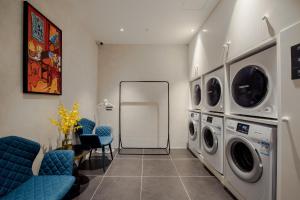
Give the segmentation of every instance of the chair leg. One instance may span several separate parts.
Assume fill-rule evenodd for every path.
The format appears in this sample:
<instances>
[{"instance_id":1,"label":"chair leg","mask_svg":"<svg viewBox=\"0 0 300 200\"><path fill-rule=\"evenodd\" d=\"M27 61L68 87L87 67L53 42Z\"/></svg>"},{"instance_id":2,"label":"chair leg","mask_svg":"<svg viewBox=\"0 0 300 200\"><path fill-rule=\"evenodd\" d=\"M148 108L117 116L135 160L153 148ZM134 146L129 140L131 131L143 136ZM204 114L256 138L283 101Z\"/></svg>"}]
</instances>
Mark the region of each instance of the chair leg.
<instances>
[{"instance_id":1,"label":"chair leg","mask_svg":"<svg viewBox=\"0 0 300 200\"><path fill-rule=\"evenodd\" d=\"M102 158L103 168L104 173L105 171L105 149L103 145L102 148Z\"/></svg>"},{"instance_id":2,"label":"chair leg","mask_svg":"<svg viewBox=\"0 0 300 200\"><path fill-rule=\"evenodd\" d=\"M91 157L91 156L93 148L92 150L91 148L89 156L89 162Z\"/></svg>"},{"instance_id":3,"label":"chair leg","mask_svg":"<svg viewBox=\"0 0 300 200\"><path fill-rule=\"evenodd\" d=\"M113 155L112 151L111 144L109 144L109 147L112 160L113 160Z\"/></svg>"}]
</instances>

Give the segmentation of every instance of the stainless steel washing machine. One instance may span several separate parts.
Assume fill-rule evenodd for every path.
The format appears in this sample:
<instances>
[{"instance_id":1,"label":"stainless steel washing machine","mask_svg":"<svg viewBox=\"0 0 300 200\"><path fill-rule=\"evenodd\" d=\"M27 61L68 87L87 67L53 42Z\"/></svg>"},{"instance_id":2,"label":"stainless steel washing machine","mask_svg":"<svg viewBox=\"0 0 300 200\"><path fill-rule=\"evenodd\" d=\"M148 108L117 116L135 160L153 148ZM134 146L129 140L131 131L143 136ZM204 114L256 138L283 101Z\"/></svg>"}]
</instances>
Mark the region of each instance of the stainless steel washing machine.
<instances>
[{"instance_id":1,"label":"stainless steel washing machine","mask_svg":"<svg viewBox=\"0 0 300 200\"><path fill-rule=\"evenodd\" d=\"M254 116L272 118L277 118L277 112L278 108L277 103L277 74L276 51L276 45L270 48L249 57L240 61L230 65L230 91L231 95L230 109L232 114L236 114Z\"/></svg>"},{"instance_id":2,"label":"stainless steel washing machine","mask_svg":"<svg viewBox=\"0 0 300 200\"><path fill-rule=\"evenodd\" d=\"M231 185L233 189L245 199L250 200L276 200L276 131L277 131L276 127L237 120L227 119L225 123L225 169L224 174L226 182Z\"/></svg>"},{"instance_id":3,"label":"stainless steel washing machine","mask_svg":"<svg viewBox=\"0 0 300 200\"><path fill-rule=\"evenodd\" d=\"M212 115L202 114L202 128L201 132L202 148L202 153L203 157L206 161L208 163L217 171L222 174L223 174L223 159L224 147L223 126L223 118L221 117L214 116Z\"/></svg>"},{"instance_id":4,"label":"stainless steel washing machine","mask_svg":"<svg viewBox=\"0 0 300 200\"><path fill-rule=\"evenodd\" d=\"M204 76L204 80L205 98L205 110L207 111L216 112L220 112L220 113L224 112L224 67L222 67Z\"/></svg>"},{"instance_id":5,"label":"stainless steel washing machine","mask_svg":"<svg viewBox=\"0 0 300 200\"><path fill-rule=\"evenodd\" d=\"M191 86L191 97L192 109L195 109L200 110L202 105L202 81L200 77L199 79L192 81Z\"/></svg>"},{"instance_id":6,"label":"stainless steel washing machine","mask_svg":"<svg viewBox=\"0 0 300 200\"><path fill-rule=\"evenodd\" d=\"M189 114L189 123L188 127L189 131L188 140L188 147L194 154L196 156L201 153L201 143L200 136L201 118L201 114L197 112L190 111Z\"/></svg>"}]
</instances>

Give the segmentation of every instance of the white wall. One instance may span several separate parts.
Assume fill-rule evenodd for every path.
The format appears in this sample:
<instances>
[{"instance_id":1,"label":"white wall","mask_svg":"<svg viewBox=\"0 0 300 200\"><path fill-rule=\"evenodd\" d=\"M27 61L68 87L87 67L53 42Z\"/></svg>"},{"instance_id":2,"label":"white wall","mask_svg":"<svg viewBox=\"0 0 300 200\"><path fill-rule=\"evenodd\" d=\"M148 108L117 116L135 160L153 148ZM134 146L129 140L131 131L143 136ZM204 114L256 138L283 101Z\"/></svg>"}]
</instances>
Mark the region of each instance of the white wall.
<instances>
[{"instance_id":1,"label":"white wall","mask_svg":"<svg viewBox=\"0 0 300 200\"><path fill-rule=\"evenodd\" d=\"M278 189L277 193L278 199L283 200L287 199L292 200L297 200L300 196L300 189L299 191L300 183L300 136L299 132L300 128L299 120L300 114L300 107L298 106L300 98L300 80L291 80L291 47L300 43L300 22L294 26L288 28L281 32L278 41L278 62L281 67L279 70L280 74L279 79L279 96L280 106L279 113L280 119L287 118L287 121L281 120L279 121L278 130L278 148L279 150L277 160L278 158L278 183L277 185Z\"/></svg>"},{"instance_id":2,"label":"white wall","mask_svg":"<svg viewBox=\"0 0 300 200\"><path fill-rule=\"evenodd\" d=\"M63 95L59 96L24 94L22 92L22 46L23 2L18 0L1 0L0 3L0 69L0 78L1 82L0 87L0 136L17 135L37 141L43 145L56 147L58 136L58 132L56 128L50 124L49 118L54 116L59 103L63 103L69 108L74 101L79 101L80 107L81 115L93 118L95 109L97 94L97 47L90 34L85 31L77 21L73 21L74 15L69 8L69 5L62 1L56 0L35 0L29 2L47 17L62 29L63 37L63 72ZM42 155L42 150L34 165L35 170L38 168Z\"/></svg>"},{"instance_id":3,"label":"white wall","mask_svg":"<svg viewBox=\"0 0 300 200\"><path fill-rule=\"evenodd\" d=\"M189 92L187 59L188 50L186 45L104 45L99 48L98 89L99 94L98 99L99 102L106 98L116 106L112 112L100 113L102 121L102 123L107 123L113 126L115 139L114 140L114 146L117 147L118 125L118 112L119 90L119 82L123 80L147 80L170 81L170 128L171 148L182 148L186 147L187 137L187 113Z\"/></svg>"},{"instance_id":4,"label":"white wall","mask_svg":"<svg viewBox=\"0 0 300 200\"><path fill-rule=\"evenodd\" d=\"M231 41L228 57L229 60L256 46L277 34L284 28L300 20L300 0L240 0L221 0L213 12L201 28L200 32L196 35L189 45L189 60L190 78L192 79L216 68L223 64L224 50L223 46L228 40ZM261 20L265 14L269 17L270 26L268 27L265 21ZM207 32L201 32L202 29L207 29ZM194 72L198 70L198 74Z\"/></svg>"}]
</instances>

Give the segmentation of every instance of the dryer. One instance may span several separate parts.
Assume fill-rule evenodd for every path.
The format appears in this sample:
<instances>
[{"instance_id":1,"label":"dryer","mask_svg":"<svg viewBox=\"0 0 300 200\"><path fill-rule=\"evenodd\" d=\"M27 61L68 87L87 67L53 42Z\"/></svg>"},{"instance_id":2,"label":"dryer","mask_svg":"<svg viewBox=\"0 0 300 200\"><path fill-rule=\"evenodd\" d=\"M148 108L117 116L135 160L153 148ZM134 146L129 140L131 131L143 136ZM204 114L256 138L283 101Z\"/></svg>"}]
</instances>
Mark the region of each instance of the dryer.
<instances>
[{"instance_id":1,"label":"dryer","mask_svg":"<svg viewBox=\"0 0 300 200\"><path fill-rule=\"evenodd\" d=\"M207 111L216 112L224 112L224 67L222 67L204 76L205 99L205 106Z\"/></svg>"},{"instance_id":2,"label":"dryer","mask_svg":"<svg viewBox=\"0 0 300 200\"><path fill-rule=\"evenodd\" d=\"M270 118L277 118L277 103L276 92L277 86L276 84L277 80L277 76L276 69L277 71L276 56L276 45L263 51L249 57L245 59L230 65L230 91L231 95L230 109L232 114L246 115L263 117Z\"/></svg>"},{"instance_id":3,"label":"dryer","mask_svg":"<svg viewBox=\"0 0 300 200\"><path fill-rule=\"evenodd\" d=\"M215 170L222 174L223 174L223 146L224 141L223 138L223 119L224 118L205 114L202 114L202 128L201 132L202 148L202 153L203 157L211 166L215 168Z\"/></svg>"},{"instance_id":4,"label":"dryer","mask_svg":"<svg viewBox=\"0 0 300 200\"><path fill-rule=\"evenodd\" d=\"M188 143L188 147L193 153L196 156L201 153L201 145L200 134L201 118L201 114L197 112L190 111L189 114L189 127Z\"/></svg>"},{"instance_id":5,"label":"dryer","mask_svg":"<svg viewBox=\"0 0 300 200\"><path fill-rule=\"evenodd\" d=\"M191 82L191 95L192 109L196 109L200 110L202 105L202 83L201 78L198 79Z\"/></svg>"},{"instance_id":6,"label":"dryer","mask_svg":"<svg viewBox=\"0 0 300 200\"><path fill-rule=\"evenodd\" d=\"M224 174L226 182L231 185L233 189L245 199L250 200L272 200L276 199L276 134L277 128L272 126L252 123L236 120L227 119L225 126L225 170Z\"/></svg>"}]
</instances>

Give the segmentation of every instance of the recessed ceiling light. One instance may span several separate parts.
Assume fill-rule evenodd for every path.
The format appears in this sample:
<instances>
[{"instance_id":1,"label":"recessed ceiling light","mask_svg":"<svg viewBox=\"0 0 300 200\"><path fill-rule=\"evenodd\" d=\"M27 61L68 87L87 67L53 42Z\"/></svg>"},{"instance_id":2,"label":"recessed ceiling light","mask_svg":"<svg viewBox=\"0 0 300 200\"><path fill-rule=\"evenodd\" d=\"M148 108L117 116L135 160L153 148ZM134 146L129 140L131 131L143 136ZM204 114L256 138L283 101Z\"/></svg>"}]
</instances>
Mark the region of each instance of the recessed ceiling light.
<instances>
[{"instance_id":1,"label":"recessed ceiling light","mask_svg":"<svg viewBox=\"0 0 300 200\"><path fill-rule=\"evenodd\" d=\"M206 29L202 29L202 32L208 32L208 30Z\"/></svg>"},{"instance_id":2,"label":"recessed ceiling light","mask_svg":"<svg viewBox=\"0 0 300 200\"><path fill-rule=\"evenodd\" d=\"M191 29L191 33L194 33L195 31L195 29Z\"/></svg>"},{"instance_id":3,"label":"recessed ceiling light","mask_svg":"<svg viewBox=\"0 0 300 200\"><path fill-rule=\"evenodd\" d=\"M124 32L124 28L120 28L120 32Z\"/></svg>"}]
</instances>

